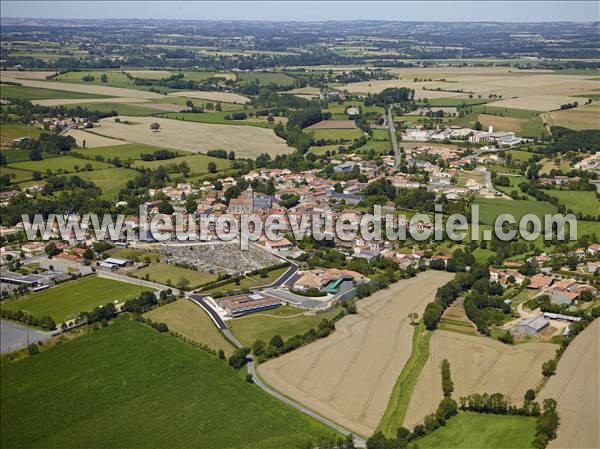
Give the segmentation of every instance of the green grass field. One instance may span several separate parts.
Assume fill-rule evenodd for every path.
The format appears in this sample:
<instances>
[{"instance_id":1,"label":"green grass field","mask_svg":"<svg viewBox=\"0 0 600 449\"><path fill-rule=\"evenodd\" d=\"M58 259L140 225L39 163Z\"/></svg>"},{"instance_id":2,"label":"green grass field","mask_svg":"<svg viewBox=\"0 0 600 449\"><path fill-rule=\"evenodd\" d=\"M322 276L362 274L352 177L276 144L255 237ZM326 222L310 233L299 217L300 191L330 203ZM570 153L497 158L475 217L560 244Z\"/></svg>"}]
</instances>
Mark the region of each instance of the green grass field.
<instances>
[{"instance_id":1,"label":"green grass field","mask_svg":"<svg viewBox=\"0 0 600 449\"><path fill-rule=\"evenodd\" d=\"M154 169L161 165L166 167L171 164L180 164L185 161L191 170L190 175L196 175L209 173L208 168L208 164L213 161L219 171L227 169L231 167L231 161L225 159L212 157L202 154L193 154L188 156L184 156L172 159L156 161L137 161L132 165L135 167L141 167Z\"/></svg>"},{"instance_id":2,"label":"green grass field","mask_svg":"<svg viewBox=\"0 0 600 449\"><path fill-rule=\"evenodd\" d=\"M156 109L143 107L143 106L135 104L117 103L112 103L108 99L106 103L87 103L83 102L72 105L73 107L78 106L91 110L106 112L116 111L119 115L132 116L144 116L159 115L162 111Z\"/></svg>"},{"instance_id":3,"label":"green grass field","mask_svg":"<svg viewBox=\"0 0 600 449\"><path fill-rule=\"evenodd\" d=\"M311 152L318 155L323 155L328 151L332 152L335 151L337 155L340 145L338 144L333 144L335 145L314 146L310 147L310 152Z\"/></svg>"},{"instance_id":4,"label":"green grass field","mask_svg":"<svg viewBox=\"0 0 600 449\"><path fill-rule=\"evenodd\" d=\"M81 149L76 150L83 155L93 158L100 155L106 159L112 159L117 157L123 161L130 159L134 160L141 159L141 154L147 154L152 153L163 148L137 143L93 148ZM180 154L185 154L185 152L181 150L168 150Z\"/></svg>"},{"instance_id":5,"label":"green grass field","mask_svg":"<svg viewBox=\"0 0 600 449\"><path fill-rule=\"evenodd\" d=\"M216 280L217 276L209 273L204 273L199 271L178 267L171 264L157 263L154 263L138 270L133 273L134 276L141 279L148 279L155 282L168 285L176 286L178 282L182 277L189 281L190 288L196 288L200 285Z\"/></svg>"},{"instance_id":6,"label":"green grass field","mask_svg":"<svg viewBox=\"0 0 600 449\"><path fill-rule=\"evenodd\" d=\"M212 320L204 310L190 300L186 299L181 299L176 301L154 309L143 315L157 322L165 322L171 331L179 333L196 342L204 344L217 351L221 349L229 356L233 351L233 346L226 340L221 332L217 328Z\"/></svg>"},{"instance_id":7,"label":"green grass field","mask_svg":"<svg viewBox=\"0 0 600 449\"><path fill-rule=\"evenodd\" d=\"M40 136L41 130L40 129L31 125L15 124L8 124L0 123L0 146L4 146L11 145L13 140L17 138L26 137L36 138Z\"/></svg>"},{"instance_id":8,"label":"green grass field","mask_svg":"<svg viewBox=\"0 0 600 449\"><path fill-rule=\"evenodd\" d=\"M164 113L160 115L161 117L186 121L213 124L238 125L245 126L254 126L268 128L273 128L275 125L267 121L266 117L248 117L247 119L241 120L226 119L225 116L230 115L234 112L243 112L247 114L255 110L250 108L246 110L241 109L237 105L237 111L232 111L206 112L202 113L182 112L178 112ZM201 104L201 100L194 99L194 104Z\"/></svg>"},{"instance_id":9,"label":"green grass field","mask_svg":"<svg viewBox=\"0 0 600 449\"><path fill-rule=\"evenodd\" d=\"M30 161L29 152L14 148L6 148L1 150L1 152L5 157L9 165L16 162ZM43 152L42 155L44 159L60 156L56 154Z\"/></svg>"},{"instance_id":10,"label":"green grass field","mask_svg":"<svg viewBox=\"0 0 600 449\"><path fill-rule=\"evenodd\" d=\"M264 85L273 84L271 83L282 85L289 85L293 83L295 79L283 73L273 72L241 72L237 74L238 80L245 81L253 82L258 79L259 84Z\"/></svg>"},{"instance_id":11,"label":"green grass field","mask_svg":"<svg viewBox=\"0 0 600 449\"><path fill-rule=\"evenodd\" d=\"M28 181L32 180L32 172L24 170L12 168L3 165L0 169L2 176L6 175L10 176L10 183L13 184L19 183L24 181Z\"/></svg>"},{"instance_id":12,"label":"green grass field","mask_svg":"<svg viewBox=\"0 0 600 449\"><path fill-rule=\"evenodd\" d=\"M121 318L109 326L56 346L38 355L4 365L0 382L2 401L0 407L2 414L0 443L3 448L72 448L76 449L173 447L184 448L213 448L296 449L310 438L333 434L326 427L262 392L217 358L178 340L139 323Z\"/></svg>"},{"instance_id":13,"label":"green grass field","mask_svg":"<svg viewBox=\"0 0 600 449\"><path fill-rule=\"evenodd\" d=\"M93 70L83 70L81 71L74 71L65 73L52 78L52 81L73 83L80 84L86 84L107 86L136 89L141 90L149 90L154 86L137 85L131 80L127 76L126 74L119 71ZM94 80L87 82L82 80L83 77L88 75L94 76ZM170 92L174 90L161 86L158 88L162 92ZM107 77L107 82L102 82L101 77L104 73ZM60 99L65 97L56 97ZM76 98L83 98L81 97L73 97Z\"/></svg>"},{"instance_id":14,"label":"green grass field","mask_svg":"<svg viewBox=\"0 0 600 449\"><path fill-rule=\"evenodd\" d=\"M283 267L268 272L268 277L263 278L258 275L251 277L243 277L237 285L234 280L223 285L207 290L202 290L202 294L213 295L220 293L229 293L241 290L246 290L271 284L273 282L278 278L289 268Z\"/></svg>"},{"instance_id":15,"label":"green grass field","mask_svg":"<svg viewBox=\"0 0 600 449\"><path fill-rule=\"evenodd\" d=\"M70 173L82 170L86 165L90 164L93 170L104 169L111 167L111 165L106 163L93 160L86 160L69 156L65 156L61 157L54 157L37 161L29 161L17 162L10 165L11 167L23 170L36 171L43 173L48 169L55 173Z\"/></svg>"},{"instance_id":16,"label":"green grass field","mask_svg":"<svg viewBox=\"0 0 600 449\"><path fill-rule=\"evenodd\" d=\"M600 202L596 196L596 192L590 191L549 190L547 193L552 196L558 198L561 203L565 205L567 209L571 209L576 213L581 213L585 215L589 214L593 216L597 216L600 215Z\"/></svg>"},{"instance_id":17,"label":"green grass field","mask_svg":"<svg viewBox=\"0 0 600 449\"><path fill-rule=\"evenodd\" d=\"M120 190L125 187L128 180L133 179L139 174L134 170L121 167L114 167L101 170L95 170L88 172L78 172L77 175L83 179L92 182L102 190L102 198L109 200L115 200ZM85 163L85 159L81 161Z\"/></svg>"},{"instance_id":18,"label":"green grass field","mask_svg":"<svg viewBox=\"0 0 600 449\"><path fill-rule=\"evenodd\" d=\"M387 407L378 427L386 436L391 437L395 435L396 429L403 424L405 416L415 384L429 356L429 349L431 333L424 330L424 326L421 322L414 330L412 341L412 350L411 354L395 384Z\"/></svg>"},{"instance_id":19,"label":"green grass field","mask_svg":"<svg viewBox=\"0 0 600 449\"><path fill-rule=\"evenodd\" d=\"M527 161L535 154L527 151L517 150L509 150L505 153L511 155L513 160L518 162L522 162Z\"/></svg>"},{"instance_id":20,"label":"green grass field","mask_svg":"<svg viewBox=\"0 0 600 449\"><path fill-rule=\"evenodd\" d=\"M469 412L462 412L451 418L447 424L422 438L414 440L420 449L521 449L530 449L535 436L535 418L522 416L504 415L478 414Z\"/></svg>"},{"instance_id":21,"label":"green grass field","mask_svg":"<svg viewBox=\"0 0 600 449\"><path fill-rule=\"evenodd\" d=\"M526 200L508 200L492 198L488 199L481 198L473 202L480 206L480 222L489 225L494 225L496 217L502 214L512 214L518 222L523 215L532 213L538 216L543 222L544 214L551 214L556 213L556 208L547 202L543 202Z\"/></svg>"},{"instance_id":22,"label":"green grass field","mask_svg":"<svg viewBox=\"0 0 600 449\"><path fill-rule=\"evenodd\" d=\"M108 98L108 96L90 93L72 92L61 90L40 88L21 86L17 86L2 84L0 91L0 97L5 98L14 98L31 100L54 99L83 99Z\"/></svg>"},{"instance_id":23,"label":"green grass field","mask_svg":"<svg viewBox=\"0 0 600 449\"><path fill-rule=\"evenodd\" d=\"M96 276L89 276L76 281L69 281L38 293L34 293L16 301L4 302L1 307L27 311L36 317L49 316L58 323L63 322L66 318L78 313L91 311L94 307L118 300L119 302L136 296L143 291L150 291L151 289L133 284L120 282L110 279L100 278Z\"/></svg>"},{"instance_id":24,"label":"green grass field","mask_svg":"<svg viewBox=\"0 0 600 449\"><path fill-rule=\"evenodd\" d=\"M230 321L229 325L236 337L245 345L251 345L254 341L259 339L268 342L273 335L280 335L285 339L298 334L301 334L318 325L324 318L330 319L341 311L341 306L337 306L326 312L313 315L305 315L304 310L289 306L283 306L276 309L260 312Z\"/></svg>"}]
</instances>

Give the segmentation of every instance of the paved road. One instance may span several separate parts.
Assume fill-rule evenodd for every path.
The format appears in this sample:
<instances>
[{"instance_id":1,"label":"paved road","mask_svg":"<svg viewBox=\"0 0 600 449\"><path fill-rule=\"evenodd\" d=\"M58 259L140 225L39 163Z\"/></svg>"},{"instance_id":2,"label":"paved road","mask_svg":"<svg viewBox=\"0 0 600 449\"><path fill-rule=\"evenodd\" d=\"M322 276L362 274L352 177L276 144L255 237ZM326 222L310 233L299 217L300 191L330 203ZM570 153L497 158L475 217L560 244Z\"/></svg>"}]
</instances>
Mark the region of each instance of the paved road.
<instances>
[{"instance_id":1,"label":"paved road","mask_svg":"<svg viewBox=\"0 0 600 449\"><path fill-rule=\"evenodd\" d=\"M53 334L40 331L26 326L3 320L0 320L0 353L5 354L24 348L29 344L48 340Z\"/></svg>"},{"instance_id":2,"label":"paved road","mask_svg":"<svg viewBox=\"0 0 600 449\"><path fill-rule=\"evenodd\" d=\"M488 190L495 195L504 199L512 199L512 198L505 194L495 189L491 177L491 172L486 170L485 175L485 183Z\"/></svg>"},{"instance_id":3,"label":"paved road","mask_svg":"<svg viewBox=\"0 0 600 449\"><path fill-rule=\"evenodd\" d=\"M401 154L399 150L396 132L393 120L392 106L390 106L388 110L388 122L393 151L395 156L396 162L396 167L400 167L401 161Z\"/></svg>"},{"instance_id":4,"label":"paved road","mask_svg":"<svg viewBox=\"0 0 600 449\"><path fill-rule=\"evenodd\" d=\"M272 389L262 381L256 373L253 360L249 359L247 366L248 373L251 374L255 384L268 394L301 412L319 421L339 433L344 435L353 434L350 431L288 398ZM187 296L206 311L227 339L237 348L242 348L243 344L234 336L223 319L206 303L202 296L194 294L188 294ZM362 438L354 435L355 444L359 447L365 447L366 441Z\"/></svg>"}]
</instances>

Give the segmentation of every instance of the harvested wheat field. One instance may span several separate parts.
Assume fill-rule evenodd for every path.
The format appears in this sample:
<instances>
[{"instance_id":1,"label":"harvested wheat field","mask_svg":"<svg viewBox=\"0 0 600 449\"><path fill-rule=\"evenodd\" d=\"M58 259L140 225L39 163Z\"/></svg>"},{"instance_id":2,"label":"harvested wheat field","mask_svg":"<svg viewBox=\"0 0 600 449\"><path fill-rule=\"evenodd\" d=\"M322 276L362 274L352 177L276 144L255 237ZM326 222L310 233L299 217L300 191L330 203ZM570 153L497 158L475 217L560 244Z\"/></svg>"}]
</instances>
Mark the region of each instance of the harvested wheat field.
<instances>
[{"instance_id":1,"label":"harvested wheat field","mask_svg":"<svg viewBox=\"0 0 600 449\"><path fill-rule=\"evenodd\" d=\"M486 337L466 335L460 333L436 330L430 341L430 356L418 379L409 404L403 426L410 428L422 422L425 416L435 411L439 403L443 398L440 368L443 358L449 361L454 388L453 397L457 399L472 393L492 393L499 392L510 397L513 403L521 403L526 390L536 387L542 379L541 367L544 362L554 357L557 345L546 343L531 343L509 346Z\"/></svg>"},{"instance_id":2,"label":"harvested wheat field","mask_svg":"<svg viewBox=\"0 0 600 449\"><path fill-rule=\"evenodd\" d=\"M25 71L7 70L1 72L1 77L13 78L22 79L45 79L49 76L53 75L57 72L53 71Z\"/></svg>"},{"instance_id":3,"label":"harvested wheat field","mask_svg":"<svg viewBox=\"0 0 600 449\"><path fill-rule=\"evenodd\" d=\"M65 135L75 138L76 142L79 147L83 148L83 142L85 139L85 148L94 148L99 147L121 145L131 143L123 140L114 139L83 130L74 129L70 129Z\"/></svg>"},{"instance_id":4,"label":"harvested wheat field","mask_svg":"<svg viewBox=\"0 0 600 449\"><path fill-rule=\"evenodd\" d=\"M581 98L558 95L533 95L529 96L523 96L523 97L507 99L492 103L491 106L498 107L521 109L537 111L548 111L560 109L560 105L575 102L582 102Z\"/></svg>"},{"instance_id":5,"label":"harvested wheat field","mask_svg":"<svg viewBox=\"0 0 600 449\"><path fill-rule=\"evenodd\" d=\"M584 105L574 108L556 111L545 114L543 114L542 119L550 126L563 126L574 130L595 129L600 129L600 102L595 102L588 105Z\"/></svg>"},{"instance_id":6,"label":"harvested wheat field","mask_svg":"<svg viewBox=\"0 0 600 449\"><path fill-rule=\"evenodd\" d=\"M358 302L358 314L345 317L336 324L336 330L332 335L259 366L258 371L265 381L276 389L335 422L363 436L373 434L386 408L395 383L411 352L413 328L406 316L412 312L422 313L427 303L432 300L438 287L453 279L451 273L436 271L427 271L414 278L397 282L390 287Z\"/></svg>"},{"instance_id":7,"label":"harvested wheat field","mask_svg":"<svg viewBox=\"0 0 600 449\"><path fill-rule=\"evenodd\" d=\"M214 149L234 150L238 158L256 157L263 153L274 155L292 152L292 148L288 147L285 141L275 135L272 129L247 126L212 124L153 117L133 117L121 116L121 123L116 123L112 117L100 120L101 127L97 128L97 132L103 135L132 142L143 143L149 145L195 152L204 152ZM150 130L150 124L155 122L160 124L160 131L154 131ZM124 120L134 124L123 124Z\"/></svg>"},{"instance_id":8,"label":"harvested wheat field","mask_svg":"<svg viewBox=\"0 0 600 449\"><path fill-rule=\"evenodd\" d=\"M512 117L506 117L483 114L479 114L478 120L485 130L490 126L493 126L494 129L505 131L511 131L516 133L520 133L522 125L528 122L528 120L520 118Z\"/></svg>"},{"instance_id":9,"label":"harvested wheat field","mask_svg":"<svg viewBox=\"0 0 600 449\"><path fill-rule=\"evenodd\" d=\"M556 399L558 403L558 411L561 421L557 434L557 438L549 443L548 448L573 449L600 448L600 381L600 320L596 320L575 339L569 346L559 362L556 375L551 377L540 393L539 399L552 398Z\"/></svg>"},{"instance_id":10,"label":"harvested wheat field","mask_svg":"<svg viewBox=\"0 0 600 449\"><path fill-rule=\"evenodd\" d=\"M306 128L307 130L324 129L356 129L358 128L354 120L323 120L310 126Z\"/></svg>"},{"instance_id":11,"label":"harvested wheat field","mask_svg":"<svg viewBox=\"0 0 600 449\"><path fill-rule=\"evenodd\" d=\"M244 104L250 102L250 99L244 96L238 94L225 92L192 91L184 91L180 92L174 92L167 95L181 97L203 99L211 101L217 101L222 102Z\"/></svg>"}]
</instances>

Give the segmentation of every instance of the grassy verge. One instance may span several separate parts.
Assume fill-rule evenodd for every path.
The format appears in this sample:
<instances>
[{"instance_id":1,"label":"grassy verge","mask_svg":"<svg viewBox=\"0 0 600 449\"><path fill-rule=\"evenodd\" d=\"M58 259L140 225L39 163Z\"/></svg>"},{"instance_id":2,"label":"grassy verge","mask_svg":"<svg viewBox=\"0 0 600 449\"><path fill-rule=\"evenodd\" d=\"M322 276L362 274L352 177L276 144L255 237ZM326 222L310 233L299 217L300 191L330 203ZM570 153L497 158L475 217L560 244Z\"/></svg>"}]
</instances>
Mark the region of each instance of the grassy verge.
<instances>
[{"instance_id":1,"label":"grassy verge","mask_svg":"<svg viewBox=\"0 0 600 449\"><path fill-rule=\"evenodd\" d=\"M396 429L402 425L412 394L416 382L429 356L430 339L432 334L426 331L422 322L414 330L412 344L412 353L396 382L389 403L378 427L386 436L390 437L395 436Z\"/></svg>"}]
</instances>

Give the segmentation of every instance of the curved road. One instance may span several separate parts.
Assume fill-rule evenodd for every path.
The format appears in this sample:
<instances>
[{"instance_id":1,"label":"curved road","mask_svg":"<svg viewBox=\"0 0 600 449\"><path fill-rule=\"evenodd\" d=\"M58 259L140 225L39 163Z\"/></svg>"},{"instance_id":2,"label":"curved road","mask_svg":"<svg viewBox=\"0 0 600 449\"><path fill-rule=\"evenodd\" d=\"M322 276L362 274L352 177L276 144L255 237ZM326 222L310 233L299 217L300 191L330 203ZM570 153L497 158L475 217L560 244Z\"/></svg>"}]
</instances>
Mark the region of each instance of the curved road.
<instances>
[{"instance_id":1,"label":"curved road","mask_svg":"<svg viewBox=\"0 0 600 449\"><path fill-rule=\"evenodd\" d=\"M346 435L352 434L356 447L366 447L366 442L364 438L355 435L350 431L292 400L271 388L260 379L256 372L254 362L250 356L247 365L247 370L256 385L268 394L301 412L315 419L341 434ZM186 296L206 311L226 338L237 348L242 348L243 344L234 336L223 319L209 306L201 295L189 294Z\"/></svg>"}]
</instances>

